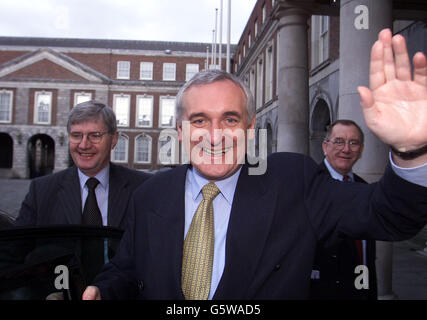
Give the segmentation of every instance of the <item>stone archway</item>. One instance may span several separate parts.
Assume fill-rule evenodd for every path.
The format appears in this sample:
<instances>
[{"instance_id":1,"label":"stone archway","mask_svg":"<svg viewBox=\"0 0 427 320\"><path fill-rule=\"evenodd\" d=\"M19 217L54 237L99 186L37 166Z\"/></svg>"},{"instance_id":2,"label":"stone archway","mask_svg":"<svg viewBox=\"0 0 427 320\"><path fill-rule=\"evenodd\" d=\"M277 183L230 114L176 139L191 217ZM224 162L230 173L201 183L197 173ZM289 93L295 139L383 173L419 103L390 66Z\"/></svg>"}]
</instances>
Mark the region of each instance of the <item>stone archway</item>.
<instances>
[{"instance_id":1,"label":"stone archway","mask_svg":"<svg viewBox=\"0 0 427 320\"><path fill-rule=\"evenodd\" d=\"M28 144L28 162L30 177L31 179L34 178L52 173L54 168L55 146L54 140L50 136L43 134L37 134L30 138Z\"/></svg>"},{"instance_id":2,"label":"stone archway","mask_svg":"<svg viewBox=\"0 0 427 320\"><path fill-rule=\"evenodd\" d=\"M321 162L324 156L322 149L322 142L325 136L328 127L331 123L330 111L328 105L326 101L322 99L318 99L313 109L310 121L310 156L317 162Z\"/></svg>"}]
</instances>

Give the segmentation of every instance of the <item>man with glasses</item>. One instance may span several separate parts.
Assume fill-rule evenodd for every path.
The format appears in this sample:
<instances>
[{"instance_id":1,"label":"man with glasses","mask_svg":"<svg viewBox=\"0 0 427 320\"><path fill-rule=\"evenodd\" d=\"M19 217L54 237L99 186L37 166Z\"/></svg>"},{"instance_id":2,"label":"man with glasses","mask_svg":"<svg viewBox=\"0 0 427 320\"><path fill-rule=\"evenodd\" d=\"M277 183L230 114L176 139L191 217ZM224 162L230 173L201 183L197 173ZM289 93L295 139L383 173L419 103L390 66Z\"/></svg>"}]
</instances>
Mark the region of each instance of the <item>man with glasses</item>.
<instances>
[{"instance_id":1,"label":"man with glasses","mask_svg":"<svg viewBox=\"0 0 427 320\"><path fill-rule=\"evenodd\" d=\"M16 222L17 226L64 224L87 224L103 226L111 226L124 229L126 220L125 215L130 197L134 190L148 178L149 174L116 165L110 162L111 152L118 140L118 135L115 115L112 108L93 100L77 104L70 112L67 125L69 144L69 151L75 166L53 174L34 179L31 183L29 192L23 202ZM90 192L93 187L94 194Z\"/></svg>"},{"instance_id":2,"label":"man with glasses","mask_svg":"<svg viewBox=\"0 0 427 320\"><path fill-rule=\"evenodd\" d=\"M316 250L316 254L311 277L311 299L343 299L347 300L362 299L376 299L376 293L375 244L374 240L362 240L343 237L333 245L318 243ZM321 171L340 181L366 183L363 179L352 171L353 166L362 155L364 143L364 134L360 127L353 120L340 119L331 124L328 128L322 146L325 158L319 165ZM366 281L366 286L358 289L355 285L355 281L359 273L355 273L356 267L360 265L367 266L368 274Z\"/></svg>"}]
</instances>

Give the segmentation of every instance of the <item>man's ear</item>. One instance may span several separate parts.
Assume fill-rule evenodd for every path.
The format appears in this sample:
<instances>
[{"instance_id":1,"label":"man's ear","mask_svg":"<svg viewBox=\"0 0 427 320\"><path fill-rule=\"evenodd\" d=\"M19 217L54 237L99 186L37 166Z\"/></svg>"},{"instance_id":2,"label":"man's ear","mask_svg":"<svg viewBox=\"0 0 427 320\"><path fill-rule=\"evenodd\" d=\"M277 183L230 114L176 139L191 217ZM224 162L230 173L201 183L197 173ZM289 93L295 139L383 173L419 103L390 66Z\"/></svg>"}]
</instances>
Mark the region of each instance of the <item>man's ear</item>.
<instances>
[{"instance_id":1,"label":"man's ear","mask_svg":"<svg viewBox=\"0 0 427 320\"><path fill-rule=\"evenodd\" d=\"M179 141L181 142L183 141L182 134L183 136L182 127L182 121L177 121L177 125L178 135Z\"/></svg>"},{"instance_id":2,"label":"man's ear","mask_svg":"<svg viewBox=\"0 0 427 320\"><path fill-rule=\"evenodd\" d=\"M118 132L116 131L113 136L112 141L111 149L115 149L114 148L116 145L118 141Z\"/></svg>"},{"instance_id":3,"label":"man's ear","mask_svg":"<svg viewBox=\"0 0 427 320\"><path fill-rule=\"evenodd\" d=\"M327 143L324 139L322 142L322 148L324 155L325 157L327 153Z\"/></svg>"},{"instance_id":4,"label":"man's ear","mask_svg":"<svg viewBox=\"0 0 427 320\"><path fill-rule=\"evenodd\" d=\"M249 129L247 132L248 132L248 139L250 140L255 139L255 130L250 130L250 129L254 129L255 127L256 121L256 117L254 116L252 120L247 129Z\"/></svg>"}]
</instances>

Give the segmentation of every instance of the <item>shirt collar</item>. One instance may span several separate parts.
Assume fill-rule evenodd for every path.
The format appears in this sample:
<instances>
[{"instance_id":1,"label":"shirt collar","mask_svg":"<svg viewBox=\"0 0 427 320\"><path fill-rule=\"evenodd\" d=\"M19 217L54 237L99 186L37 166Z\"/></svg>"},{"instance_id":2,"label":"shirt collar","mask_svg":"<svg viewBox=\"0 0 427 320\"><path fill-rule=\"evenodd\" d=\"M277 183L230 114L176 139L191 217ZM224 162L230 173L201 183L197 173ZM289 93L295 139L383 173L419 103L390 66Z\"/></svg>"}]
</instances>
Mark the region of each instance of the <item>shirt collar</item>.
<instances>
[{"instance_id":1,"label":"shirt collar","mask_svg":"<svg viewBox=\"0 0 427 320\"><path fill-rule=\"evenodd\" d=\"M216 185L227 202L231 205L234 197L235 188L236 188L239 175L240 176L241 166L234 174L227 178L219 181L215 181L215 185ZM190 182L192 199L195 200L201 192L202 187L210 182L208 180L201 176L193 166L188 170L190 171L189 178Z\"/></svg>"},{"instance_id":2,"label":"shirt collar","mask_svg":"<svg viewBox=\"0 0 427 320\"><path fill-rule=\"evenodd\" d=\"M343 175L337 172L330 164L325 157L324 162L332 177L333 178L337 180L343 181ZM350 181L354 181L354 175L352 171L351 171L347 174L350 178Z\"/></svg>"},{"instance_id":3,"label":"shirt collar","mask_svg":"<svg viewBox=\"0 0 427 320\"><path fill-rule=\"evenodd\" d=\"M107 189L109 182L109 171L110 165L108 164L107 166L95 175L95 178L99 180L100 184L101 187L105 190ZM78 173L81 189L82 190L84 189L86 182L90 177L86 176L80 169L78 169Z\"/></svg>"}]
</instances>

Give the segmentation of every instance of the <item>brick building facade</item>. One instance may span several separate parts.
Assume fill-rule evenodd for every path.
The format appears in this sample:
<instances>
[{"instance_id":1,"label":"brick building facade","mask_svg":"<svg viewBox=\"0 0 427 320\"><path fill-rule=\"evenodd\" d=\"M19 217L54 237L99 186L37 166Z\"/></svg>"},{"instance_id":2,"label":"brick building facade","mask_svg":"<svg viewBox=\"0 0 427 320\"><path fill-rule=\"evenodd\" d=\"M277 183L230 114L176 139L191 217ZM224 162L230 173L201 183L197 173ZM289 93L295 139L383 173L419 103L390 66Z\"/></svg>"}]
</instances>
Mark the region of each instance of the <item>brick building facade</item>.
<instances>
[{"instance_id":1,"label":"brick building facade","mask_svg":"<svg viewBox=\"0 0 427 320\"><path fill-rule=\"evenodd\" d=\"M112 161L136 169L151 171L170 165L170 154L178 150L171 150L170 138L159 138L161 132L165 129L175 130L175 97L180 87L196 72L206 68L207 49L211 44L150 41L30 38L12 37L0 37L0 177L10 177L31 178L64 169L73 163L68 153L66 122L69 110L77 103L90 99L95 99L112 107L116 113L120 136L118 144L112 154ZM225 68L225 59L221 62Z\"/></svg>"}]
</instances>

